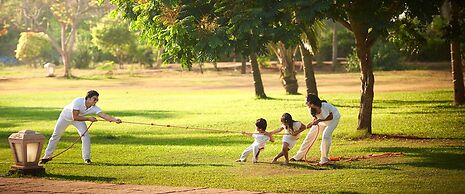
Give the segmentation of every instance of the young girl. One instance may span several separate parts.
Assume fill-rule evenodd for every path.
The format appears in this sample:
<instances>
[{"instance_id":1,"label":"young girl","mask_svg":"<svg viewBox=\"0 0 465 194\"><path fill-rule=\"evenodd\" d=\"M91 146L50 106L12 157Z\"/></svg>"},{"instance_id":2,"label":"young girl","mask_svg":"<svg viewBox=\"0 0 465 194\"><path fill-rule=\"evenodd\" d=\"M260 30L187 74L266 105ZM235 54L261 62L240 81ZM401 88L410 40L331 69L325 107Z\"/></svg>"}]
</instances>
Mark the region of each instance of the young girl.
<instances>
[{"instance_id":1,"label":"young girl","mask_svg":"<svg viewBox=\"0 0 465 194\"><path fill-rule=\"evenodd\" d=\"M281 123L282 123L281 127L269 133L273 134L281 132L283 130L285 130L285 133L283 137L282 149L280 153L274 157L272 163L277 163L277 160L284 155L285 159L284 165L289 163L288 155L288 152L295 144L299 137L300 132L304 131L307 128L304 124L299 121L294 121L289 113L284 113L281 118Z\"/></svg>"},{"instance_id":2,"label":"young girl","mask_svg":"<svg viewBox=\"0 0 465 194\"><path fill-rule=\"evenodd\" d=\"M325 127L323 131L321 146L320 147L321 155L319 165L326 165L329 161L329 151L332 139L332 134L334 130L337 126L339 122L341 116L337 108L332 105L324 100L320 100L317 96L313 94L309 94L306 99L306 103L313 118L313 121L307 125L307 128L311 128L310 132L308 133L299 150L296 155L291 158L291 161L300 160L304 157L317 137L317 133L314 132L318 130L318 126L322 126Z\"/></svg>"}]
</instances>

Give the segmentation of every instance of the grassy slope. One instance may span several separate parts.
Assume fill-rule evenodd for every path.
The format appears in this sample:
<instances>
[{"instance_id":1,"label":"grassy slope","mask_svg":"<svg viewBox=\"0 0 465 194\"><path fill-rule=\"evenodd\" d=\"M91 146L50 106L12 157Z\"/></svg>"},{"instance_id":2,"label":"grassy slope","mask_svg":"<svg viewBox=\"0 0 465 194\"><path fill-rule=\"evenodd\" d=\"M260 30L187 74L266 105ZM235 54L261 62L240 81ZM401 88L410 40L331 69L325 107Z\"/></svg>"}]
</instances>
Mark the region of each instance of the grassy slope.
<instances>
[{"instance_id":1,"label":"grassy slope","mask_svg":"<svg viewBox=\"0 0 465 194\"><path fill-rule=\"evenodd\" d=\"M457 193L464 192L465 162L465 108L451 106L452 91L447 88L430 89L425 92L411 91L384 91L376 93L373 114L373 131L377 134L389 135L397 134L440 139L413 140L397 139L377 139L351 140L356 134L359 94L355 92L338 92L337 83L320 85L321 96L337 106L343 115L340 125L334 132L332 155L346 157L389 152L403 152L405 156L364 160L355 162L341 161L329 167L318 167L302 163L294 163L290 166L274 165L268 163L280 148L280 141L268 144L260 159L263 163L254 165L250 163L240 164L233 162L253 139L233 133L216 133L186 129L165 128L124 124L119 125L101 122L95 124L91 127L93 166L83 165L80 156L79 144L46 166L48 178L126 183L226 188L260 191L287 192L340 192L383 193L442 192ZM306 122L310 120L301 95L291 96L282 94L282 89L266 80L276 79L269 75L264 75L267 94L274 98L269 100L257 100L253 98L253 88L228 88L230 83L243 82L251 78L245 77L205 75L200 77L181 75L175 76L151 78L117 77L113 79L85 79L71 80L35 78L5 81L1 84L0 109L0 143L0 172L6 172L13 161L6 138L12 133L24 129L33 129L50 137L57 117L63 106L90 88L98 89L101 94L99 105L108 113L119 116L122 120L241 131L253 131L255 118L263 117L268 120L270 130L278 127L280 114L288 111L298 120ZM68 147L76 137L76 130L70 126L60 143L58 151ZM320 80L340 80L340 74L326 74L317 76ZM319 156L319 140L308 155L313 161ZM391 77L400 75L382 72L378 76L378 80L388 82ZM408 72L403 77L417 77L419 81L424 73ZM349 73L348 78L357 78ZM295 147L290 153L297 152ZM352 84L346 87L357 87ZM201 88L209 88L200 92Z\"/></svg>"}]
</instances>

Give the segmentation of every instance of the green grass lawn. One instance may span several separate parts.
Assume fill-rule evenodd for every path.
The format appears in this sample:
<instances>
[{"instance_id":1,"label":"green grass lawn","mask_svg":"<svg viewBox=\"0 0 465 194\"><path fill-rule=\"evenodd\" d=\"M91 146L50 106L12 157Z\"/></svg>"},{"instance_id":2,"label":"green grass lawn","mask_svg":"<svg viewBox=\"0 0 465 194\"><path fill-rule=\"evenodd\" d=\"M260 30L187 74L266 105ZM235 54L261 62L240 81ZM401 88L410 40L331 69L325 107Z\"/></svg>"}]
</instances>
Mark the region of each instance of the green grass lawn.
<instances>
[{"instance_id":1,"label":"green grass lawn","mask_svg":"<svg viewBox=\"0 0 465 194\"><path fill-rule=\"evenodd\" d=\"M313 192L384 193L465 193L465 107L456 107L452 105L453 96L452 87L435 87L422 91L409 90L405 91L388 90L375 93L373 113L373 133L388 136L394 135L419 137L424 139L388 138L373 138L357 139L361 133L356 130L360 96L357 90L350 92L329 89L348 81L357 85L357 74L317 74L317 79L341 80L320 85L321 96L338 107L342 115L340 123L333 134L332 156L351 157L402 151L403 156L367 159L356 161L339 161L330 166L320 167L300 162L289 165L270 164L271 159L280 151L281 137L274 143L268 143L257 164L234 162L245 148L253 142L252 138L240 135L240 131L253 131L255 119L262 117L268 120L268 131L279 127L280 116L285 112L291 113L295 119L306 123L310 121L303 95L284 95L275 74L264 74L265 86L269 100L256 100L253 95L253 88L232 85L248 81L246 86L251 86L251 75L241 76L222 74L193 75L174 72L172 76L146 76L138 77L116 76L112 79L93 79L94 75L80 79L66 80L59 78L22 78L0 82L0 172L6 174L13 162L7 139L10 134L27 128L43 133L48 139L52 133L55 122L62 108L76 97L83 96L88 89L97 89L101 95L98 105L106 112L127 121L144 122L237 131L239 133L222 133L189 129L97 122L90 129L93 165L86 165L82 162L80 144L46 164L46 178L117 183L224 188L255 191L308 193ZM57 153L69 146L77 136L76 128L69 127L58 146ZM378 74L378 80L394 85L397 79L390 82L388 78L395 76L415 77L419 72L395 73L383 72ZM315 162L319 156L319 139L307 156ZM303 138L289 153L295 154Z\"/></svg>"}]
</instances>

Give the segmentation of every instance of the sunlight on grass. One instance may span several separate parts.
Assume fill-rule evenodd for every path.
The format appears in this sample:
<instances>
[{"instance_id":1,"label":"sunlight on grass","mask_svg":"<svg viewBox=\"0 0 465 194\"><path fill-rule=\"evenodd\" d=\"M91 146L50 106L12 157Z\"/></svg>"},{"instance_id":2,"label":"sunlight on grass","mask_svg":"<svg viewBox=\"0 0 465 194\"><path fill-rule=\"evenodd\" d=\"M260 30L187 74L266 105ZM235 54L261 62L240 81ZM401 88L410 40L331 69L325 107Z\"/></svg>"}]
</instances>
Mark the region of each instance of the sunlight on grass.
<instances>
[{"instance_id":1,"label":"sunlight on grass","mask_svg":"<svg viewBox=\"0 0 465 194\"><path fill-rule=\"evenodd\" d=\"M300 162L288 166L269 163L281 148L281 137L274 143L268 143L261 155L258 164L234 162L245 148L253 142L252 138L240 135L241 131L255 131L254 120L261 117L268 119L268 131L279 127L281 113L290 112L295 119L306 123L311 122L302 95L285 95L279 86L271 86L267 94L271 99L258 101L248 89L242 89L243 86L224 86L231 82L244 81L248 77L216 76L210 75L200 78L185 74L184 81L168 76L159 80L173 83L172 87L152 84L158 80L150 77L132 77L116 76L112 80L88 77L73 80L34 78L2 82L2 94L0 98L0 138L4 140L12 133L26 129L34 129L49 138L61 109L73 99L84 94L87 89L97 89L101 95L98 105L106 112L127 121L228 130L234 133L225 133L182 128L172 128L141 125L97 122L90 129L93 165L84 165L81 158L80 143L46 165L47 178L117 183L224 188L255 191L308 193L317 192L392 193L433 193L437 191L455 193L464 192L465 164L465 107L452 106L452 89L434 89L427 91L393 91L376 93L373 105L373 133L382 136L396 135L413 136L426 139L380 139L360 138L366 136L365 131L356 131L360 97L357 91L321 93L321 97L334 104L342 114L341 122L334 132L331 155L342 157L364 156L379 153L403 153L403 156L352 161L343 160L329 166L322 167ZM0 141L0 172L6 173L13 162L7 141ZM57 152L71 145L77 136L76 128L69 127L59 144ZM315 162L319 156L319 139L307 155L309 160ZM339 74L326 74L318 76L330 79L338 79ZM296 147L289 151L292 156L304 138L301 138ZM324 92L338 83L332 85L320 86ZM198 90L203 87L210 88L206 90ZM386 72L385 76L394 76Z\"/></svg>"}]
</instances>

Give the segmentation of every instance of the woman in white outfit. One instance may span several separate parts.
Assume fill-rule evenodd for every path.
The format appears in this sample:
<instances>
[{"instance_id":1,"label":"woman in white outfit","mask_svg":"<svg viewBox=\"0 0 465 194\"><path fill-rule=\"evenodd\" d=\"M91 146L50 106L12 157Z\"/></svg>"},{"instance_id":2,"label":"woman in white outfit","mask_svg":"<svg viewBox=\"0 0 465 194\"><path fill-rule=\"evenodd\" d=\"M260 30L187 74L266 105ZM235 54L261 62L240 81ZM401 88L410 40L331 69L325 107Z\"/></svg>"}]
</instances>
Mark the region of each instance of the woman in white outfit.
<instances>
[{"instance_id":1,"label":"woman in white outfit","mask_svg":"<svg viewBox=\"0 0 465 194\"><path fill-rule=\"evenodd\" d=\"M278 133L283 130L285 130L285 132L283 136L282 145L282 150L279 154L275 156L272 162L273 163L277 163L277 160L284 155L285 159L284 165L289 163L288 152L295 144L299 138L301 132L306 129L305 125L299 121L294 121L289 113L284 113L281 118L281 123L282 123L281 127L269 133L272 134Z\"/></svg>"},{"instance_id":2,"label":"woman in white outfit","mask_svg":"<svg viewBox=\"0 0 465 194\"><path fill-rule=\"evenodd\" d=\"M305 156L317 137L319 129L319 126L324 127L322 138L322 141L320 147L321 155L319 163L321 165L326 165L329 161L329 153L330 147L332 140L332 134L334 130L337 126L339 122L341 116L339 112L336 107L324 100L320 100L317 96L313 94L309 94L306 99L306 104L309 109L309 113L313 116L313 121L306 126L311 129L310 130L302 144L299 150L291 159L291 161L302 160Z\"/></svg>"},{"instance_id":3,"label":"woman in white outfit","mask_svg":"<svg viewBox=\"0 0 465 194\"><path fill-rule=\"evenodd\" d=\"M96 104L98 101L99 93L94 90L89 90L85 98L77 98L69 104L65 106L60 115L57 122L53 133L50 139L43 158L39 163L44 164L52 159L50 158L55 150L58 143L61 137L69 125L72 125L76 127L81 138L82 144L82 158L86 164L91 164L90 155L90 140L89 131L87 131L87 126L85 122L86 121L96 122L98 120L94 117L84 117L90 114L95 114L104 119L111 122L121 123L121 120L113 117L104 113Z\"/></svg>"}]
</instances>

